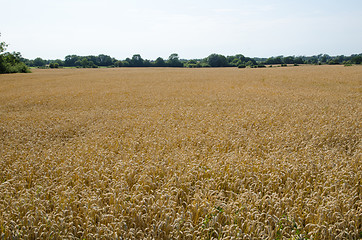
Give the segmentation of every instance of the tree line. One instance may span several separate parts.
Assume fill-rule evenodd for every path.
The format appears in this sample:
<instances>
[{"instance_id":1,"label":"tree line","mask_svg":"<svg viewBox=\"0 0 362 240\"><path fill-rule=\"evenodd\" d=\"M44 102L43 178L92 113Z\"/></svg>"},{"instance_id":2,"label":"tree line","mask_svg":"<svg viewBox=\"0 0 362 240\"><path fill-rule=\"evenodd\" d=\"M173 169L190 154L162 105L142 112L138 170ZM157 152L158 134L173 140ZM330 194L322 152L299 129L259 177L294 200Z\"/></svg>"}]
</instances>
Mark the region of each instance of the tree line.
<instances>
[{"instance_id":1,"label":"tree line","mask_svg":"<svg viewBox=\"0 0 362 240\"><path fill-rule=\"evenodd\" d=\"M236 67L243 68L247 67L254 68L258 68L275 65L286 66L289 64L299 65L300 64L340 64L349 65L362 63L362 54L354 54L350 56L338 55L340 56L330 56L326 54L322 54L311 56L280 56L265 58L253 58L247 57L241 54L237 54L232 56L226 56L219 54L212 54L205 58L199 59L180 59L178 53L173 53L166 59L159 57L155 60L143 59L140 54L134 54L131 58L127 58L123 60L118 60L110 56L103 54L96 56L91 55L87 56L67 55L64 60L59 59L53 60L46 60L39 57L31 60L22 57L18 51L13 53L5 52L8 45L4 42L0 42L0 73L14 73L18 72L23 73L29 72L29 67L48 68L59 68L66 67L87 68L110 67L183 67L192 68L215 67Z\"/></svg>"},{"instance_id":2,"label":"tree line","mask_svg":"<svg viewBox=\"0 0 362 240\"><path fill-rule=\"evenodd\" d=\"M237 67L242 68L249 67L253 68L262 67L266 67L266 65L276 65L285 66L289 64L299 65L300 64L342 64L346 65L357 64L362 64L362 54L354 54L350 56L346 56L342 55L338 56L330 56L326 54L322 54L311 56L280 56L265 58L252 58L239 54L231 56L226 56L219 54L212 54L205 58L199 59L180 59L178 53L173 53L166 59L159 57L154 60L143 59L140 54L134 54L131 58L127 58L123 60L118 60L110 56L102 54L95 56L91 55L89 56L67 55L64 60L59 59L53 60L46 60L39 57L32 60L17 57L29 67L50 68L72 67L81 68L116 67L184 67L191 68L214 67Z\"/></svg>"}]
</instances>

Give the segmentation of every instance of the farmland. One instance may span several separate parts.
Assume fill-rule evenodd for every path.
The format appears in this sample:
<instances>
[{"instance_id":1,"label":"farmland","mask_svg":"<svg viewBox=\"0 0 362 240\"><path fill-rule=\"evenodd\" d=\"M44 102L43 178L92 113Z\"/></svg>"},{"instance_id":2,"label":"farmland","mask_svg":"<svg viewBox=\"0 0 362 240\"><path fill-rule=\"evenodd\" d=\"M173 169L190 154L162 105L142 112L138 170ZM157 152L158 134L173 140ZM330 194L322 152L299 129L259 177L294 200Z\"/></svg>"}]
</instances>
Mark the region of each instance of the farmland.
<instances>
[{"instance_id":1,"label":"farmland","mask_svg":"<svg viewBox=\"0 0 362 240\"><path fill-rule=\"evenodd\" d=\"M218 68L202 69L150 68L33 70L31 74L0 75L0 238L55 239L179 239L358 239L362 233L362 151L361 136L362 68L358 66L302 66L298 67L255 69Z\"/></svg>"}]
</instances>

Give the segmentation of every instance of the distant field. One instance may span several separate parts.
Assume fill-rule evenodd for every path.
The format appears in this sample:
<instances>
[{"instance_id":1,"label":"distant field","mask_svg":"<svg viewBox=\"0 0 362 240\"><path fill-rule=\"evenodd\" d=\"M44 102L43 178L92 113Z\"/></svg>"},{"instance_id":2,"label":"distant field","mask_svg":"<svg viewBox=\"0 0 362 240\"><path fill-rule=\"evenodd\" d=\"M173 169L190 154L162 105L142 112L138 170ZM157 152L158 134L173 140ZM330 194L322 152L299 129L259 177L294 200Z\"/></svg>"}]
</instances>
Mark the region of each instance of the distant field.
<instances>
[{"instance_id":1,"label":"distant field","mask_svg":"<svg viewBox=\"0 0 362 240\"><path fill-rule=\"evenodd\" d=\"M0 239L72 239L117 239L232 239L357 239L362 237L362 146L361 142L362 104L362 67L324 66L304 66L283 68L249 69L226 68L218 69L132 68L108 69L73 69L35 70L30 74L0 75Z\"/></svg>"}]
</instances>

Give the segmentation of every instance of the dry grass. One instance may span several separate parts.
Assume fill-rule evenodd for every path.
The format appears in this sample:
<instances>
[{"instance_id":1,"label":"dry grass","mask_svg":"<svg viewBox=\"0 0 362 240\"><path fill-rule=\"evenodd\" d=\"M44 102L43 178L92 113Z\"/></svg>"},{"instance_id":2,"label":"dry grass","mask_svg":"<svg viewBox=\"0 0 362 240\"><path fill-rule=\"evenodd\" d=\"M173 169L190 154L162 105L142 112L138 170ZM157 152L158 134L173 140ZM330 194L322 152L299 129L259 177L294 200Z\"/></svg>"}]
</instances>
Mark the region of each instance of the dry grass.
<instances>
[{"instance_id":1,"label":"dry grass","mask_svg":"<svg viewBox=\"0 0 362 240\"><path fill-rule=\"evenodd\" d=\"M362 67L320 66L307 66L291 68L254 69L152 69L36 70L31 74L0 75L0 238L43 239L116 239L257 239L357 239L361 237L362 221L361 107Z\"/></svg>"}]
</instances>

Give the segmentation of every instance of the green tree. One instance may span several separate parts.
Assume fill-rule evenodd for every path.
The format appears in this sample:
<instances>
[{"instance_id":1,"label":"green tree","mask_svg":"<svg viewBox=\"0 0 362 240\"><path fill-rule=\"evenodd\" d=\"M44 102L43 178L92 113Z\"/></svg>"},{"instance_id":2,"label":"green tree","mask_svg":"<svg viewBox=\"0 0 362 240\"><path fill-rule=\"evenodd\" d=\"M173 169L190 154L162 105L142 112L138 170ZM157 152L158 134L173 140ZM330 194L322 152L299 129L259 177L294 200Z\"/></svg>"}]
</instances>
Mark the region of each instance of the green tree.
<instances>
[{"instance_id":1,"label":"green tree","mask_svg":"<svg viewBox=\"0 0 362 240\"><path fill-rule=\"evenodd\" d=\"M62 60L58 59L57 60L56 58L55 63L57 63L59 67L63 67L64 66L64 62Z\"/></svg>"},{"instance_id":2,"label":"green tree","mask_svg":"<svg viewBox=\"0 0 362 240\"><path fill-rule=\"evenodd\" d=\"M354 55L351 60L352 63L357 64L361 64L362 62L362 55Z\"/></svg>"},{"instance_id":3,"label":"green tree","mask_svg":"<svg viewBox=\"0 0 362 240\"><path fill-rule=\"evenodd\" d=\"M179 60L179 57L177 53L174 53L170 55L167 61L167 65L170 67L183 67L183 63Z\"/></svg>"},{"instance_id":4,"label":"green tree","mask_svg":"<svg viewBox=\"0 0 362 240\"><path fill-rule=\"evenodd\" d=\"M293 56L288 56L283 58L283 62L286 64L294 64L295 62L295 57Z\"/></svg>"},{"instance_id":5,"label":"green tree","mask_svg":"<svg viewBox=\"0 0 362 240\"><path fill-rule=\"evenodd\" d=\"M250 59L248 62L247 61L245 65L251 67L255 65Z\"/></svg>"},{"instance_id":6,"label":"green tree","mask_svg":"<svg viewBox=\"0 0 362 240\"><path fill-rule=\"evenodd\" d=\"M98 66L110 66L114 64L114 63L113 59L109 56L108 55L100 54L100 56L99 54L97 58L96 56L96 61L95 61Z\"/></svg>"},{"instance_id":7,"label":"green tree","mask_svg":"<svg viewBox=\"0 0 362 240\"><path fill-rule=\"evenodd\" d=\"M8 45L4 42L0 42L0 74L3 73L25 73L30 72L28 67L22 61L23 57L22 59L20 52L15 52L11 53L5 52Z\"/></svg>"},{"instance_id":8,"label":"green tree","mask_svg":"<svg viewBox=\"0 0 362 240\"><path fill-rule=\"evenodd\" d=\"M157 67L165 67L166 65L166 64L163 58L159 57L155 60L154 66Z\"/></svg>"},{"instance_id":9,"label":"green tree","mask_svg":"<svg viewBox=\"0 0 362 240\"><path fill-rule=\"evenodd\" d=\"M330 65L338 65L339 63L338 59L336 58L332 59L330 59L327 63Z\"/></svg>"},{"instance_id":10,"label":"green tree","mask_svg":"<svg viewBox=\"0 0 362 240\"><path fill-rule=\"evenodd\" d=\"M46 65L46 61L39 57L38 57L34 59L33 64L35 67L44 67Z\"/></svg>"},{"instance_id":11,"label":"green tree","mask_svg":"<svg viewBox=\"0 0 362 240\"><path fill-rule=\"evenodd\" d=\"M87 68L89 66L89 62L87 58L83 58L80 62L82 67L85 68Z\"/></svg>"},{"instance_id":12,"label":"green tree","mask_svg":"<svg viewBox=\"0 0 362 240\"><path fill-rule=\"evenodd\" d=\"M122 61L123 68L124 67L130 67L131 66L130 63L130 59L128 57L126 60ZM128 58L129 60L127 60Z\"/></svg>"},{"instance_id":13,"label":"green tree","mask_svg":"<svg viewBox=\"0 0 362 240\"><path fill-rule=\"evenodd\" d=\"M303 58L301 57L296 57L294 61L295 64L304 64Z\"/></svg>"},{"instance_id":14,"label":"green tree","mask_svg":"<svg viewBox=\"0 0 362 240\"><path fill-rule=\"evenodd\" d=\"M130 62L131 66L136 67L143 67L144 63L144 61L141 56L140 54L134 54Z\"/></svg>"},{"instance_id":15,"label":"green tree","mask_svg":"<svg viewBox=\"0 0 362 240\"><path fill-rule=\"evenodd\" d=\"M277 56L279 57L272 57L268 58L265 62L265 64L281 64L283 63L282 56Z\"/></svg>"},{"instance_id":16,"label":"green tree","mask_svg":"<svg viewBox=\"0 0 362 240\"><path fill-rule=\"evenodd\" d=\"M224 67L228 66L227 58L225 56L218 54L211 54L207 59L208 64L212 67Z\"/></svg>"},{"instance_id":17,"label":"green tree","mask_svg":"<svg viewBox=\"0 0 362 240\"><path fill-rule=\"evenodd\" d=\"M117 61L114 63L115 67L122 67L123 65L122 61Z\"/></svg>"},{"instance_id":18,"label":"green tree","mask_svg":"<svg viewBox=\"0 0 362 240\"><path fill-rule=\"evenodd\" d=\"M4 52L7 48L8 45L4 42L0 42L0 54ZM1 34L0 32L0 36L1 38Z\"/></svg>"},{"instance_id":19,"label":"green tree","mask_svg":"<svg viewBox=\"0 0 362 240\"><path fill-rule=\"evenodd\" d=\"M233 66L235 67L243 63L245 63L245 56L241 54L238 54L234 56L228 56L227 58L228 64L229 66Z\"/></svg>"},{"instance_id":20,"label":"green tree","mask_svg":"<svg viewBox=\"0 0 362 240\"><path fill-rule=\"evenodd\" d=\"M330 58L331 58L328 54L324 54L321 58L320 62L325 63L327 63Z\"/></svg>"}]
</instances>

